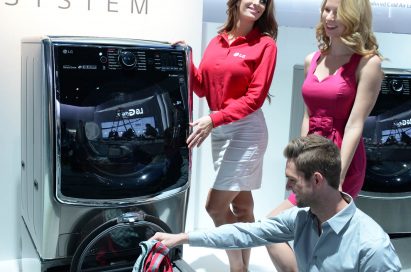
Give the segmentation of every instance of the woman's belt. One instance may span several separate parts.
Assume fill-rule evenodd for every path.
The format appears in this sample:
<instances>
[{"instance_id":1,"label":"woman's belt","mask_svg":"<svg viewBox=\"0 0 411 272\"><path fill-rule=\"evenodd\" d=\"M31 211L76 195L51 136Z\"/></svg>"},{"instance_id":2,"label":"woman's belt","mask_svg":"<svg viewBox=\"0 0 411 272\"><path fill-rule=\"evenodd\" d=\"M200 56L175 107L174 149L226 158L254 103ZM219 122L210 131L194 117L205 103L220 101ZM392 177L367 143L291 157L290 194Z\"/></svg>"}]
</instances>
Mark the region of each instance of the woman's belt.
<instances>
[{"instance_id":1,"label":"woman's belt","mask_svg":"<svg viewBox=\"0 0 411 272\"><path fill-rule=\"evenodd\" d=\"M324 117L312 116L313 117L309 117L309 129L308 134L313 134L313 133L329 138L333 138L329 136L331 136L335 133L334 122L334 118L325 116Z\"/></svg>"}]
</instances>

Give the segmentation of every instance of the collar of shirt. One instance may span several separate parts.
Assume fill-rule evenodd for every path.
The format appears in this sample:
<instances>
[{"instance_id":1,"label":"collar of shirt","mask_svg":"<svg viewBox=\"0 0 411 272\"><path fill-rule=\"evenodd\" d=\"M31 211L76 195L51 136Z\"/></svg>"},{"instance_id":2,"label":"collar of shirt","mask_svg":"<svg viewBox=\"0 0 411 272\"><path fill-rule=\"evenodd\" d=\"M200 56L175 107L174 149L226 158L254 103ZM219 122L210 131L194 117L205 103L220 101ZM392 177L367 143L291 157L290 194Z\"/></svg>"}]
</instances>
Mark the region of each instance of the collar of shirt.
<instances>
[{"instance_id":1,"label":"collar of shirt","mask_svg":"<svg viewBox=\"0 0 411 272\"><path fill-rule=\"evenodd\" d=\"M261 36L261 33L258 27L254 27L246 36L241 36L237 37L236 42L237 44L240 40L243 42L250 41L255 39ZM219 33L220 40L224 40L227 44L229 43L228 38L228 34L226 31L222 31L224 32Z\"/></svg>"},{"instance_id":2,"label":"collar of shirt","mask_svg":"<svg viewBox=\"0 0 411 272\"><path fill-rule=\"evenodd\" d=\"M342 192L343 193L341 193L344 199L348 202L347 206L332 217L323 223L321 227L323 230L328 226L338 235L341 231L349 222L355 213L355 212L357 208L354 203L352 197L347 194ZM315 216L314 214L311 215Z\"/></svg>"}]
</instances>

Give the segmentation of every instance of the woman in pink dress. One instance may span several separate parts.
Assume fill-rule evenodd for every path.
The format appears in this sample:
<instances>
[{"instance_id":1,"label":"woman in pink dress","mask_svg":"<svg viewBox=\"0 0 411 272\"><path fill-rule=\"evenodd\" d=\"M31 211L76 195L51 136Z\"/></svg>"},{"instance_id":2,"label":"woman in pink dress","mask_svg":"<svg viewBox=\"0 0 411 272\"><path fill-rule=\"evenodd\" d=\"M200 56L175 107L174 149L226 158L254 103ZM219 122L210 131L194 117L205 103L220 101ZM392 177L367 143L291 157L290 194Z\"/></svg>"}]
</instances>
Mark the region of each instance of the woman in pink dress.
<instances>
[{"instance_id":1,"label":"woman in pink dress","mask_svg":"<svg viewBox=\"0 0 411 272\"><path fill-rule=\"evenodd\" d=\"M366 156L362 136L364 124L376 101L380 88L383 76L381 67L382 57L378 50L378 45L371 28L372 17L370 0L324 0L321 6L321 20L316 29L316 34L319 45L319 50L308 55L305 60L305 80L302 87L302 94L306 107L301 129L301 135L315 133L333 140L341 150L342 168L340 179L340 189L355 198L361 189L364 181L366 165ZM286 244L275 244L268 247L269 254L278 271L297 271L296 261L291 248ZM303 207L303 203L292 193L287 199L268 215L273 216L286 209L296 206ZM315 256L306 256L310 258Z\"/></svg>"}]
</instances>

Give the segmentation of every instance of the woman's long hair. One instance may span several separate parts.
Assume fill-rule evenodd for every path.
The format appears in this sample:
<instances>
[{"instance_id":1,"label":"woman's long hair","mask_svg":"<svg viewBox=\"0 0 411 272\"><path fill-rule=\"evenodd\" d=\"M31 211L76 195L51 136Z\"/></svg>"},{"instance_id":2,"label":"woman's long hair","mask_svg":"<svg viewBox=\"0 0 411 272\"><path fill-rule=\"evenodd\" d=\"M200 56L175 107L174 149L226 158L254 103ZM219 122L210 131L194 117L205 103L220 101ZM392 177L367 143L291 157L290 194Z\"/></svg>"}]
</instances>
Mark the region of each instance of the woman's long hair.
<instances>
[{"instance_id":1,"label":"woman's long hair","mask_svg":"<svg viewBox=\"0 0 411 272\"><path fill-rule=\"evenodd\" d=\"M338 8L337 17L344 25L346 29L345 30L341 37L342 42L354 52L361 55L377 55L382 58L376 38L372 30L372 12L369 0L341 0L340 4ZM322 16L327 0L323 0L321 7L320 21L316 28L316 37L318 41L318 46L322 53L327 53L331 45L331 40L326 34L324 25L322 21Z\"/></svg>"},{"instance_id":2,"label":"woman's long hair","mask_svg":"<svg viewBox=\"0 0 411 272\"><path fill-rule=\"evenodd\" d=\"M274 15L275 11L273 0L267 0L264 12L260 18L254 24L259 27L260 31L264 34L270 36L275 40L277 39L278 31L278 24L276 20ZM228 0L227 5L227 20L219 30L218 33L225 32L229 32L235 29L236 24L238 20L238 3L242 0Z\"/></svg>"}]
</instances>

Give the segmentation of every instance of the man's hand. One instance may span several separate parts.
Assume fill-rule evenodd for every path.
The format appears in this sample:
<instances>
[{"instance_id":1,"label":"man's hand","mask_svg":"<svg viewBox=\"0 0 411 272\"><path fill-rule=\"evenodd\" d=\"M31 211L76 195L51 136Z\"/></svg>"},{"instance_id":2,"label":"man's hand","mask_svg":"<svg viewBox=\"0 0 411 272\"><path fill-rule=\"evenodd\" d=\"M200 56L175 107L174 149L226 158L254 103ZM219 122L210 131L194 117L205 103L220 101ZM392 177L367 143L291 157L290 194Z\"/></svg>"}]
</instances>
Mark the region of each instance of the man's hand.
<instances>
[{"instance_id":1,"label":"man's hand","mask_svg":"<svg viewBox=\"0 0 411 272\"><path fill-rule=\"evenodd\" d=\"M149 239L150 240L156 240L160 242L166 246L170 248L176 246L183 244L188 243L188 234L184 233L176 234L165 233L161 232L157 232L154 236Z\"/></svg>"}]
</instances>

